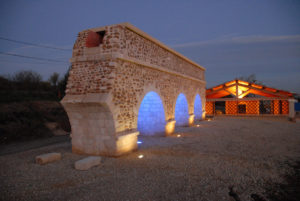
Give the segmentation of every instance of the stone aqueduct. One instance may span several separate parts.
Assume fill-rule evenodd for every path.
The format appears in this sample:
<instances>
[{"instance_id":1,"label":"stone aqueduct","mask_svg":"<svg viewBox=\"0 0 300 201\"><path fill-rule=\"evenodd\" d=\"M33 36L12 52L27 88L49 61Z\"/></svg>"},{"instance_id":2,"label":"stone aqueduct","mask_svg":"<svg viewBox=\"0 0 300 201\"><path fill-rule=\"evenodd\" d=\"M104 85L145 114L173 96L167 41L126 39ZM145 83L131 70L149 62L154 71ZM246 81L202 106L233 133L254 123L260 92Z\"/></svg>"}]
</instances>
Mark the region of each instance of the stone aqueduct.
<instances>
[{"instance_id":1,"label":"stone aqueduct","mask_svg":"<svg viewBox=\"0 0 300 201\"><path fill-rule=\"evenodd\" d=\"M123 24L113 25L81 31L74 45L71 61L72 65L69 74L65 98L64 96L62 103L67 112L72 127L72 151L78 153L96 155L118 156L137 149L137 136L142 129L148 135L151 129L161 131L162 125L166 136L174 132L175 124L193 124L195 115L200 118L205 116L205 80L204 73L205 69L182 55L171 49L152 37L128 23ZM163 118L163 123L158 126L153 125L158 118ZM188 104L179 106L179 98ZM201 100L200 107L196 107L195 100ZM163 114L158 113L163 109ZM148 124L153 126L147 127Z\"/></svg>"}]
</instances>

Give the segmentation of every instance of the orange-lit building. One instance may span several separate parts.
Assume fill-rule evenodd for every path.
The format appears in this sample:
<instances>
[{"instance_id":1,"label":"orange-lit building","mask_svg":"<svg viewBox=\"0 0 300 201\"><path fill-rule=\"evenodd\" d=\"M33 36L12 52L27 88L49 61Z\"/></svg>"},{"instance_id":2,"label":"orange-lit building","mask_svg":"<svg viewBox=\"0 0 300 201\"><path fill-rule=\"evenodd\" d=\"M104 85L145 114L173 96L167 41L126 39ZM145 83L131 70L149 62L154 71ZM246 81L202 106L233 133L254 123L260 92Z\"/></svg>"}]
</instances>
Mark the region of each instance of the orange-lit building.
<instances>
[{"instance_id":1,"label":"orange-lit building","mask_svg":"<svg viewBox=\"0 0 300 201\"><path fill-rule=\"evenodd\" d=\"M206 90L206 115L270 115L289 115L289 100L294 99L293 94L287 91L280 90L265 86L261 85L240 80L233 80Z\"/></svg>"}]
</instances>

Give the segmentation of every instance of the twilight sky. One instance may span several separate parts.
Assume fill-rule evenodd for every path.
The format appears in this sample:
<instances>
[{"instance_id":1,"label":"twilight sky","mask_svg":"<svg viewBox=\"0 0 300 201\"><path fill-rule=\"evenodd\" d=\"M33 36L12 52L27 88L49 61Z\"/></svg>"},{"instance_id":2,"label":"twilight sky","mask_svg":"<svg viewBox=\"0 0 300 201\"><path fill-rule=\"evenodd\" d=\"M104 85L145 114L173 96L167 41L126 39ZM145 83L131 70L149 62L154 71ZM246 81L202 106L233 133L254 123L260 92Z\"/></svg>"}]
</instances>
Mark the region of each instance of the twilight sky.
<instances>
[{"instance_id":1,"label":"twilight sky","mask_svg":"<svg viewBox=\"0 0 300 201\"><path fill-rule=\"evenodd\" d=\"M184 1L170 0L121 0L117 1L111 0L104 1L98 0L68 0L2 0L0 4L0 38L4 38L50 46L58 47L65 50L56 50L15 43L0 39L0 74L11 74L20 70L33 70L39 72L46 80L53 71L64 75L69 65L68 60L71 56L71 49L79 31L90 28L125 22L129 22L150 35L206 68L206 74L207 88L243 76L247 76L254 73L258 79L268 86L300 93L300 0L292 0L188 0ZM16 54L55 60L60 62L41 61L5 55L2 53Z\"/></svg>"}]
</instances>

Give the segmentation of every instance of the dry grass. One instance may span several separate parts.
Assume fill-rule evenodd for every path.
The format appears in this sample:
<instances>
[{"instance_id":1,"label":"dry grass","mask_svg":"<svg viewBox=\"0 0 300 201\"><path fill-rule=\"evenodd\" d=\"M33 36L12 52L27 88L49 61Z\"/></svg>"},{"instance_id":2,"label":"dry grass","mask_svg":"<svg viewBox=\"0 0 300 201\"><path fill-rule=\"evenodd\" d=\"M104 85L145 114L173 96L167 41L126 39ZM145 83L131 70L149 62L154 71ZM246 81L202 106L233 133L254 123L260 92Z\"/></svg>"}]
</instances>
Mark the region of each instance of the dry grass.
<instances>
[{"instance_id":1,"label":"dry grass","mask_svg":"<svg viewBox=\"0 0 300 201\"><path fill-rule=\"evenodd\" d=\"M16 154L3 156L0 157L0 173L1 187L0 198L7 200L173 200L230 200L228 193L228 187L234 185L242 201L251 200L250 195L254 193L264 196L265 185L269 183L284 183L284 175L291 173L292 169L286 164L287 161L292 163L300 158L300 123L292 123L282 119L266 118L262 119L248 118L218 118L210 122L204 121L200 122L200 127L185 127L177 128L176 132L181 134L180 139L175 135L171 137L139 137L143 142L137 152L118 158L103 158L102 166L93 168L88 171L76 171L73 167L75 161L84 157L70 152L70 143L62 143ZM63 153L63 160L52 164L41 166L34 163L34 156L53 151ZM140 154L145 156L141 159L137 159Z\"/></svg>"}]
</instances>

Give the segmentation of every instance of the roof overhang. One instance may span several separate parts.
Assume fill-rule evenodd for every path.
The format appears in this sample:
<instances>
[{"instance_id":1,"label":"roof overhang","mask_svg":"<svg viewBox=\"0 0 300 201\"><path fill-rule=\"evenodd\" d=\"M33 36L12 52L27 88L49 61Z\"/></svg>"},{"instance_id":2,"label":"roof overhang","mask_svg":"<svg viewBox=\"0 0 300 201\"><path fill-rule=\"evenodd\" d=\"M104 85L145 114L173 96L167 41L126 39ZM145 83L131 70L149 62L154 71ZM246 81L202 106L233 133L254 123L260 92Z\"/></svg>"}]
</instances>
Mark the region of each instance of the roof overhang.
<instances>
[{"instance_id":1,"label":"roof overhang","mask_svg":"<svg viewBox=\"0 0 300 201\"><path fill-rule=\"evenodd\" d=\"M262 85L241 80L233 80L216 86L206 90L206 98L209 99L214 99L226 97L226 96L231 95L236 98L243 98L249 94L253 94L269 98L282 98L280 99L289 98L293 98L293 94L291 92L280 90Z\"/></svg>"}]
</instances>

